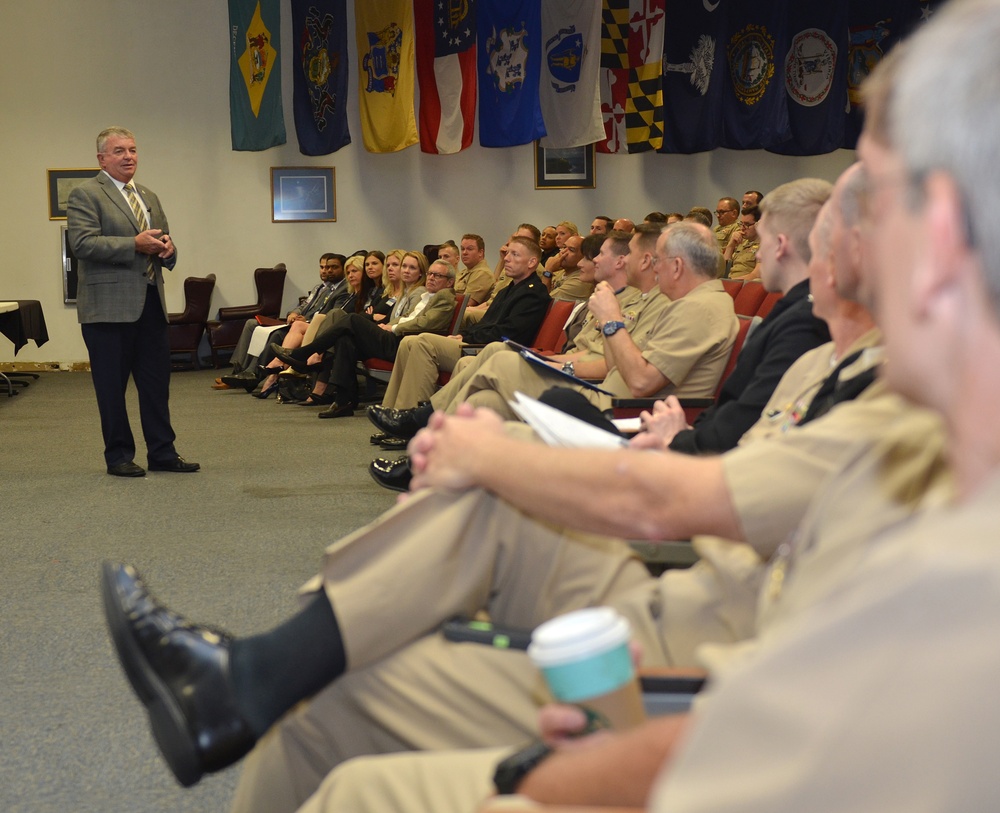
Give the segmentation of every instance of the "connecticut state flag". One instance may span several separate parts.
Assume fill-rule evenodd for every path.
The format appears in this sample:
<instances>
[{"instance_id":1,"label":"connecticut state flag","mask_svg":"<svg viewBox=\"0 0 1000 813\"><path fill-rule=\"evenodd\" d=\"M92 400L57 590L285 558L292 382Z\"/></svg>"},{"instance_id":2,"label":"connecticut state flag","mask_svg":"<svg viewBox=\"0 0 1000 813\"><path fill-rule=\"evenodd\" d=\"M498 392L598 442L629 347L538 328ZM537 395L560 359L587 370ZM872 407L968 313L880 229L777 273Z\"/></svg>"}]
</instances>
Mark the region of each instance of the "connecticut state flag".
<instances>
[{"instance_id":1,"label":"connecticut state flag","mask_svg":"<svg viewBox=\"0 0 1000 813\"><path fill-rule=\"evenodd\" d=\"M417 77L420 89L419 118L420 145L423 152L438 154L456 153L471 146L474 134L477 91L476 62L476 0L414 0Z\"/></svg>"},{"instance_id":2,"label":"connecticut state flag","mask_svg":"<svg viewBox=\"0 0 1000 813\"><path fill-rule=\"evenodd\" d=\"M480 144L485 147L505 147L529 143L546 135L539 100L542 48L541 33L540 0L478 0L478 69L480 93L479 126Z\"/></svg>"},{"instance_id":3,"label":"connecticut state flag","mask_svg":"<svg viewBox=\"0 0 1000 813\"><path fill-rule=\"evenodd\" d=\"M279 0L228 0L230 28L230 104L232 145L234 150L259 151L286 143L281 96L281 80L279 56L280 30Z\"/></svg>"},{"instance_id":4,"label":"connecticut state flag","mask_svg":"<svg viewBox=\"0 0 1000 813\"><path fill-rule=\"evenodd\" d=\"M293 58L294 116L300 152L306 155L323 155L332 153L351 142L346 111L348 83L346 0L292 0L293 42L296 50Z\"/></svg>"},{"instance_id":5,"label":"connecticut state flag","mask_svg":"<svg viewBox=\"0 0 1000 813\"><path fill-rule=\"evenodd\" d=\"M566 148L592 144L604 138L604 128L600 105L600 84L601 6L593 0L545 0L541 10L543 45L542 75L540 89L540 102L547 135L540 144L547 148Z\"/></svg>"},{"instance_id":6,"label":"connecticut state flag","mask_svg":"<svg viewBox=\"0 0 1000 813\"><path fill-rule=\"evenodd\" d=\"M371 0L355 3L356 38L359 58L359 104L364 147L372 153L396 152L418 142L414 110L415 88L415 64L413 10L409 0Z\"/></svg>"}]
</instances>

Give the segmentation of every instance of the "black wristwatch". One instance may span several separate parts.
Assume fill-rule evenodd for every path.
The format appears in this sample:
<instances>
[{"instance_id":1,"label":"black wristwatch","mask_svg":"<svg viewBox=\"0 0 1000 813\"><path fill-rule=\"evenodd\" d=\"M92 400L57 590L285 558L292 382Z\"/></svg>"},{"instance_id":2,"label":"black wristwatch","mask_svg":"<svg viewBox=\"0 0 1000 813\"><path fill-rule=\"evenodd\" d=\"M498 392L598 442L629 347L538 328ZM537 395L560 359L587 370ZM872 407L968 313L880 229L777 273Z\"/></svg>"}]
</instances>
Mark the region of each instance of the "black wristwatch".
<instances>
[{"instance_id":1,"label":"black wristwatch","mask_svg":"<svg viewBox=\"0 0 1000 813\"><path fill-rule=\"evenodd\" d=\"M498 793L504 795L516 793L519 785L524 778L554 751L542 741L535 741L500 762L494 774L493 781Z\"/></svg>"}]
</instances>

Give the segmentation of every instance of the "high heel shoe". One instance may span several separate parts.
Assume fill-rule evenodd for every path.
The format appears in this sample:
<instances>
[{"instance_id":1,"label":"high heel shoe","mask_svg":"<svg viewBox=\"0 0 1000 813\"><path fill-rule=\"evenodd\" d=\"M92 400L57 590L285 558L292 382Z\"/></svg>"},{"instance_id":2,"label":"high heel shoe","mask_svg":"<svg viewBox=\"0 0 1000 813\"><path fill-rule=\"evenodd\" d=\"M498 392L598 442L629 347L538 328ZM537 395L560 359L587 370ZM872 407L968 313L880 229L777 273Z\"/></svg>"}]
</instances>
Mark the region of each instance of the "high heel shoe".
<instances>
[{"instance_id":1,"label":"high heel shoe","mask_svg":"<svg viewBox=\"0 0 1000 813\"><path fill-rule=\"evenodd\" d=\"M250 393L256 398L261 399L266 399L274 392L278 389L278 383L276 380L273 384L263 389L259 392L254 392Z\"/></svg>"},{"instance_id":2,"label":"high heel shoe","mask_svg":"<svg viewBox=\"0 0 1000 813\"><path fill-rule=\"evenodd\" d=\"M272 343L270 347L275 357L293 369L299 372L310 372L320 370L323 366L322 362L310 364L305 360L300 359L295 356L292 351L288 351L280 346Z\"/></svg>"},{"instance_id":3,"label":"high heel shoe","mask_svg":"<svg viewBox=\"0 0 1000 813\"><path fill-rule=\"evenodd\" d=\"M335 399L333 392L319 394L312 391L306 400L298 402L297 405L305 407L320 406L326 406L332 404Z\"/></svg>"}]
</instances>

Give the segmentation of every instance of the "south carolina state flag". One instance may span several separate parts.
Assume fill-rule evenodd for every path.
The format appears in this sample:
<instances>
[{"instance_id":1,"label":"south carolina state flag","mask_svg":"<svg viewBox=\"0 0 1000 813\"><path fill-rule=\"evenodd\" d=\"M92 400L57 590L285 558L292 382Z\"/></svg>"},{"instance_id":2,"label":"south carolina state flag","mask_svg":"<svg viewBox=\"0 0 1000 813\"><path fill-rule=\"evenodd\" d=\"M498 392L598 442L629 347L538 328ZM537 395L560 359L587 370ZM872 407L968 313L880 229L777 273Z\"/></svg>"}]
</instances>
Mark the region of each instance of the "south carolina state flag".
<instances>
[{"instance_id":1,"label":"south carolina state flag","mask_svg":"<svg viewBox=\"0 0 1000 813\"><path fill-rule=\"evenodd\" d=\"M408 0L379 0L355 3L356 37L359 59L359 103L364 147L370 152L381 153L400 151L418 141L414 108L415 86L413 9Z\"/></svg>"},{"instance_id":2,"label":"south carolina state flag","mask_svg":"<svg viewBox=\"0 0 1000 813\"><path fill-rule=\"evenodd\" d=\"M443 3L439 0L414 0L417 76L420 89L419 125L421 150L428 153L443 154L456 153L471 146L474 134L476 98L476 0L467 0L461 3Z\"/></svg>"},{"instance_id":3,"label":"south carolina state flag","mask_svg":"<svg viewBox=\"0 0 1000 813\"><path fill-rule=\"evenodd\" d=\"M479 131L480 145L487 147L507 147L531 142L546 135L539 100L542 46L541 37L540 0L478 0L478 71L480 87Z\"/></svg>"},{"instance_id":4,"label":"south carolina state flag","mask_svg":"<svg viewBox=\"0 0 1000 813\"><path fill-rule=\"evenodd\" d=\"M346 11L345 0L292 0L293 40L297 47L293 62L294 116L300 152L306 155L322 155L331 153L351 142L346 113L348 74Z\"/></svg>"},{"instance_id":5,"label":"south carolina state flag","mask_svg":"<svg viewBox=\"0 0 1000 813\"><path fill-rule=\"evenodd\" d=\"M234 150L259 151L286 143L281 96L281 79L278 49L280 41L280 16L278 0L229 0L230 42L230 103L232 146Z\"/></svg>"}]
</instances>

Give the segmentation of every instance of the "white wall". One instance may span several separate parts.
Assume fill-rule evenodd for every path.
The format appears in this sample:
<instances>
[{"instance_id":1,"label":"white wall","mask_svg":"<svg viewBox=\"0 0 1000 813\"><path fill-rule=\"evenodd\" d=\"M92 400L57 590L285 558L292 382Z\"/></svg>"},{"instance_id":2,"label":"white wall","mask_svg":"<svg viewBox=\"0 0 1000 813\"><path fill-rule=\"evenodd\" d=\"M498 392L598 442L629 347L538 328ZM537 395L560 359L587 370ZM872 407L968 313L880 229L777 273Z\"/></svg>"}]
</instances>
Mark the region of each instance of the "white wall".
<instances>
[{"instance_id":1,"label":"white wall","mask_svg":"<svg viewBox=\"0 0 1000 813\"><path fill-rule=\"evenodd\" d=\"M804 174L832 179L854 159L852 151L811 158L778 157L764 152L719 151L693 156L597 156L596 190L535 190L532 146L489 151L477 145L457 156L425 156L416 146L394 155L370 155L361 145L353 29L349 34L352 81L348 104L353 143L330 156L306 157L298 152L291 109L291 33L288 5L282 1L282 72L288 144L260 153L231 151L228 97L228 20L226 2L199 0L56 0L50 4L4 3L0 15L6 54L0 86L0 135L8 146L7 186L0 198L0 299L37 299L42 301L51 341L38 350L32 343L18 354L17 361L79 362L87 358L73 307L63 305L59 241L61 222L48 221L46 169L96 166L94 137L106 125L119 124L134 130L140 149L139 180L159 193L180 252L176 271L167 275L169 308L181 309L183 277L215 272L218 279L212 308L254 301L251 269L284 261L290 270L284 300L286 309L317 279L317 258L324 250L348 253L358 248L418 247L473 231L484 235L490 260L515 224L526 220L541 226L568 218L585 227L596 213L640 219L651 209L687 211L693 204L714 208L718 197L756 187L763 190ZM270 221L270 166L336 166L338 222L330 224L275 224ZM13 347L0 336L0 362L13 360Z\"/></svg>"}]
</instances>

